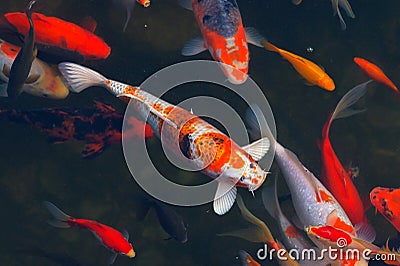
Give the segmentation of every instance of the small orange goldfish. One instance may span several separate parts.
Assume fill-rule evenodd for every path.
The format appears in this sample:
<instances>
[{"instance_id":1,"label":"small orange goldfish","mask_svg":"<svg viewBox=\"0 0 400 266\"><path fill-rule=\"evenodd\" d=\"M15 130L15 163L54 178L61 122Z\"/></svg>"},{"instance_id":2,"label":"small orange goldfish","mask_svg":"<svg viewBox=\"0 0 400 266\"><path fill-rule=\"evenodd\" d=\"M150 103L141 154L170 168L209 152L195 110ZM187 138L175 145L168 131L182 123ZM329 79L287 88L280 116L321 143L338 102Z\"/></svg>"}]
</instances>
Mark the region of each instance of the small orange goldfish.
<instances>
[{"instance_id":1,"label":"small orange goldfish","mask_svg":"<svg viewBox=\"0 0 400 266\"><path fill-rule=\"evenodd\" d=\"M394 90L395 92L400 93L400 92L396 86L385 74L379 67L372 63L362 58L356 57L355 56L354 61L364 72L367 75L374 80L387 86Z\"/></svg>"},{"instance_id":2,"label":"small orange goldfish","mask_svg":"<svg viewBox=\"0 0 400 266\"><path fill-rule=\"evenodd\" d=\"M279 48L270 43L266 41L262 41L261 43L266 49L270 51L279 53L282 57L289 61L299 74L306 80L306 84L312 85L312 86L316 85L326 90L331 91L335 90L335 85L333 81L325 71L320 67L314 63L306 59L294 54Z\"/></svg>"}]
</instances>

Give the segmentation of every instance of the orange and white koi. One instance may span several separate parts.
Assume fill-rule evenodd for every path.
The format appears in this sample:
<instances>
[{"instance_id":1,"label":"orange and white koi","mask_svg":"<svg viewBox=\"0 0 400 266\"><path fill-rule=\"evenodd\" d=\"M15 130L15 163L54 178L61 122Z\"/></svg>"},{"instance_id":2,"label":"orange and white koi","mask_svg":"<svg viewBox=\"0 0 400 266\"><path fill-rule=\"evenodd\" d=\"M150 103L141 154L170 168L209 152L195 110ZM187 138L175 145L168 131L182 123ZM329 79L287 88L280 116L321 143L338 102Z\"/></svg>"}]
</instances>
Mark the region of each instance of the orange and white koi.
<instances>
[{"instance_id":1,"label":"orange and white koi","mask_svg":"<svg viewBox=\"0 0 400 266\"><path fill-rule=\"evenodd\" d=\"M375 231L373 229L368 223L365 213L365 209L363 203L348 171L346 171L333 150L329 137L329 132L332 121L336 119L346 117L361 111L350 111L350 107L357 102L360 98L364 96L367 91L367 84L371 81L369 81L356 86L344 95L337 105L335 109L324 126L322 132L322 138L319 143L319 147L321 151L322 168L321 173L323 183L327 188L336 198L343 208L353 224L366 226L370 227L371 233Z\"/></svg>"},{"instance_id":2,"label":"orange and white koi","mask_svg":"<svg viewBox=\"0 0 400 266\"><path fill-rule=\"evenodd\" d=\"M47 201L44 201L43 204L54 217L54 219L47 222L54 227L64 228L77 227L91 231L100 242L108 249L114 253L110 259L108 264L112 264L115 260L118 254L122 254L127 256L131 258L135 257L135 252L132 247L132 246L128 241L129 236L126 230L123 234L113 228L93 220L81 219L75 218L66 214L63 212L53 204Z\"/></svg>"},{"instance_id":3,"label":"orange and white koi","mask_svg":"<svg viewBox=\"0 0 400 266\"><path fill-rule=\"evenodd\" d=\"M254 29L250 28L244 29L238 5L235 0L204 0L200 1L194 0L180 0L182 6L193 11L203 37L198 37L193 39L186 44L182 50L182 54L186 56L195 55L208 49L215 61L222 63L221 68L231 83L238 84L242 84L247 80L247 76L249 63L249 57L248 42L260 47L260 42L261 38Z\"/></svg>"},{"instance_id":4,"label":"orange and white koi","mask_svg":"<svg viewBox=\"0 0 400 266\"><path fill-rule=\"evenodd\" d=\"M339 265L368 265L365 256L380 254L379 255L386 254L385 258L393 258L391 259L385 260L385 263L393 265L399 265L400 259L400 255L381 248L373 244L368 240L356 237L340 229L330 226L318 225L320 226L311 226L307 227L306 231L309 237L315 241L321 248L330 246L338 250L338 252L350 249L359 251L358 255L354 252L341 252L341 254L338 258ZM362 253L367 249L368 249L369 254ZM392 256L387 256L390 252Z\"/></svg>"},{"instance_id":5,"label":"orange and white koi","mask_svg":"<svg viewBox=\"0 0 400 266\"><path fill-rule=\"evenodd\" d=\"M266 41L261 41L261 43L267 50L278 53L284 58L289 61L298 73L306 80L306 84L312 86L316 85L326 90L331 91L335 89L335 85L333 81L327 73L320 67L316 64L304 58L292 53L285 50L281 49Z\"/></svg>"},{"instance_id":6,"label":"orange and white koi","mask_svg":"<svg viewBox=\"0 0 400 266\"><path fill-rule=\"evenodd\" d=\"M400 92L397 87L386 75L378 66L362 58L356 57L355 56L354 61L361 69L362 69L364 73L374 80L385 85L389 87L397 93L399 94Z\"/></svg>"},{"instance_id":7,"label":"orange and white koi","mask_svg":"<svg viewBox=\"0 0 400 266\"><path fill-rule=\"evenodd\" d=\"M163 145L179 156L183 156L190 160L197 169L202 169L203 173L213 178L219 177L217 193L214 202L214 211L220 215L225 214L232 206L236 197L237 190L235 185L247 187L249 191L253 191L260 187L266 178L267 173L256 163L269 151L269 142L267 138L261 139L243 147L238 146L233 140L205 121L190 112L162 100L139 88L111 80L88 68L72 63L60 63L59 68L73 91L78 92L92 86L99 86L105 88L118 97L122 96L135 99L134 105L144 120L148 118L148 122L159 138L163 134Z\"/></svg>"},{"instance_id":8,"label":"orange and white koi","mask_svg":"<svg viewBox=\"0 0 400 266\"><path fill-rule=\"evenodd\" d=\"M376 209L378 211L400 232L400 188L394 189L396 188L375 187L370 193L370 199L371 203Z\"/></svg>"},{"instance_id":9,"label":"orange and white koi","mask_svg":"<svg viewBox=\"0 0 400 266\"><path fill-rule=\"evenodd\" d=\"M63 99L67 97L69 93L69 91L62 80L58 69L51 66L37 58L35 58L32 64L28 77L23 86L23 91L34 96L56 99ZM21 48L0 40L0 80L6 83L0 84L0 96L7 96L7 83L9 79L12 64Z\"/></svg>"},{"instance_id":10,"label":"orange and white koi","mask_svg":"<svg viewBox=\"0 0 400 266\"><path fill-rule=\"evenodd\" d=\"M252 106L250 110L246 113L250 127L254 130L260 130L260 125L257 121L261 121L265 126L261 131L266 133L272 145L275 145L275 159L285 179L292 196L292 201L297 215L303 226L318 225L332 225L356 236L356 230L345 212L336 199L314 175L313 173L304 166L293 152L285 148L276 141L268 127L265 119L261 111L258 106Z\"/></svg>"}]
</instances>

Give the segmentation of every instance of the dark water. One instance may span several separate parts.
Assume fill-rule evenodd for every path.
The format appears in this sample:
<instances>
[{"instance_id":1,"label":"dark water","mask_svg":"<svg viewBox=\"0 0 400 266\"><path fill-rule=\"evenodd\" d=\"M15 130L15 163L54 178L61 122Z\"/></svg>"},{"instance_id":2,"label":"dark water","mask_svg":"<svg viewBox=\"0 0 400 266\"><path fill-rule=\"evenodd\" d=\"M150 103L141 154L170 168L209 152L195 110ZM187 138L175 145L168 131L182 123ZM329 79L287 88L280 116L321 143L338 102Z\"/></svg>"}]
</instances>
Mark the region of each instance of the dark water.
<instances>
[{"instance_id":1,"label":"dark water","mask_svg":"<svg viewBox=\"0 0 400 266\"><path fill-rule=\"evenodd\" d=\"M49 214L41 205L42 199L51 201L73 216L93 219L120 229L127 229L138 256L131 260L125 257L117 257L116 265L239 265L235 258L238 250L244 249L253 254L262 246L238 239L215 236L219 233L241 228L247 225L242 219L236 206L222 218L213 213L211 204L188 208L176 207L189 225L188 243L182 244L169 239L158 223L154 211L143 221L138 221L136 214L140 200L145 194L130 176L120 145L112 146L94 160L83 160L80 155L82 143L72 142L58 145L48 144L45 135L34 128L1 121L0 142L0 208L2 215L0 241L0 265L60 265L59 261L74 265L68 259L75 259L84 265L106 265L110 253L98 244L89 232L76 229L57 229L46 224ZM343 14L348 27L347 31L342 31L337 17L333 17L330 0L305 0L300 6L293 6L289 0L238 0L245 26L255 27L273 43L322 65L336 83L336 91L328 92L318 88L306 86L291 66L277 55L260 48L251 47L250 74L267 96L275 117L280 142L296 153L304 164L318 176L320 171L320 156L316 144L327 116L347 90L368 79L353 62L354 55L366 58L382 67L394 83L400 84L400 51L397 46L400 40L400 3L395 0L378 1L364 0L350 1L357 19L348 18ZM108 60L86 63L91 67L114 79L131 84L139 84L154 72L174 63L192 59L211 59L208 52L189 58L181 56L180 50L186 41L199 34L198 27L191 12L184 10L173 0L154 0L150 8L136 7L126 32L122 32L126 11L113 5L112 1L58 1L45 3L41 12L78 23L85 16L92 15L98 22L97 34L105 39L113 50ZM360 167L360 175L355 181L361 195L367 195L374 186L398 187L400 115L399 99L385 86L373 82L364 102L368 109L365 113L347 119L334 122L330 136L335 150L344 165L354 165ZM122 111L125 105L100 88L93 88L79 95L70 95L66 100L52 101L23 94L14 104L7 99L0 99L0 108L27 108L62 106L81 106L89 104L94 97L104 98ZM278 238L274 221L262 207L260 192L256 192L255 200L247 191L240 189L248 208L266 222ZM384 218L370 209L367 215L377 232L377 243L382 243L390 236L396 236L396 231ZM25 1L1 0L0 12L20 11L24 9ZM204 85L194 87L185 97L211 89ZM175 94L167 100L178 104L182 95ZM150 145L158 145L158 139L150 140ZM315 52L307 53L307 47L312 47ZM52 260L50 254L61 256ZM221 92L215 91L215 95L223 97ZM286 202L282 208L291 208ZM282 194L286 190L282 183Z\"/></svg>"}]
</instances>

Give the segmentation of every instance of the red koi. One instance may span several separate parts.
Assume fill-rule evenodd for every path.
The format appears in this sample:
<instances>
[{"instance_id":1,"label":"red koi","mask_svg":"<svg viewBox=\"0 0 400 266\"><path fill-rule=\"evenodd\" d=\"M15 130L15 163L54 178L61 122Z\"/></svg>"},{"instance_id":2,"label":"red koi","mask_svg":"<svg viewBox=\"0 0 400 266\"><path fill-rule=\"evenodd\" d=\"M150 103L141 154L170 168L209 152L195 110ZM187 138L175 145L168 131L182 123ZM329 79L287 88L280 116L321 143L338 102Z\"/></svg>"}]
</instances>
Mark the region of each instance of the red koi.
<instances>
[{"instance_id":1,"label":"red koi","mask_svg":"<svg viewBox=\"0 0 400 266\"><path fill-rule=\"evenodd\" d=\"M400 188L394 189L395 188L375 187L370 193L370 200L372 204L376 209L378 211L400 232Z\"/></svg>"},{"instance_id":2,"label":"red koi","mask_svg":"<svg viewBox=\"0 0 400 266\"><path fill-rule=\"evenodd\" d=\"M77 227L91 231L99 240L104 246L114 253L110 259L109 263L111 264L115 261L117 254L122 254L127 256L131 258L135 257L135 252L132 247L132 246L128 241L129 236L126 231L121 233L113 228L93 220L75 218L66 214L63 212L53 204L47 201L43 201L44 205L48 210L54 217L54 219L47 222L54 227L63 228Z\"/></svg>"},{"instance_id":3,"label":"red koi","mask_svg":"<svg viewBox=\"0 0 400 266\"><path fill-rule=\"evenodd\" d=\"M343 97L340 101L324 126L322 132L322 138L319 143L319 147L321 151L322 168L321 173L323 183L334 196L343 208L353 224L368 224L368 223L362 201L349 173L344 168L333 149L329 137L329 132L332 121L335 119L346 116L351 115L350 113L345 114L345 111L366 93L366 86L361 87L357 86L346 94Z\"/></svg>"},{"instance_id":4,"label":"red koi","mask_svg":"<svg viewBox=\"0 0 400 266\"><path fill-rule=\"evenodd\" d=\"M385 85L389 87L397 93L399 94L400 92L396 86L386 75L378 66L362 58L356 57L355 56L354 61L361 69L362 69L364 73L374 80Z\"/></svg>"},{"instance_id":5,"label":"red koi","mask_svg":"<svg viewBox=\"0 0 400 266\"><path fill-rule=\"evenodd\" d=\"M87 60L105 59L109 56L111 49L102 39L91 32L73 23L54 17L49 17L39 13L32 13L32 18L34 26L35 38L35 43L39 51L41 51L45 48L49 50L48 46L55 48L57 51L64 50L77 53ZM9 24L0 22L0 28L4 29L5 28L10 30L10 25L12 25L11 30L16 30L16 34L26 35L29 29L28 19L24 13L16 12L6 13L4 17Z\"/></svg>"}]
</instances>

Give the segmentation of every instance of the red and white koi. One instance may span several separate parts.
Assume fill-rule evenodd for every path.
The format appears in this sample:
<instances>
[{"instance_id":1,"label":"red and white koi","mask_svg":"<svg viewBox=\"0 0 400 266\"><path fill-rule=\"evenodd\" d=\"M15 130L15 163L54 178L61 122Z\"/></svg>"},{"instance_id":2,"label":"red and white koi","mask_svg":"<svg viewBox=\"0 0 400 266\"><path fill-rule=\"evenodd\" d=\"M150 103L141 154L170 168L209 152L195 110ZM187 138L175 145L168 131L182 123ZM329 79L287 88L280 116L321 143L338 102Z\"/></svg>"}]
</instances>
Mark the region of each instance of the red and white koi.
<instances>
[{"instance_id":1,"label":"red and white koi","mask_svg":"<svg viewBox=\"0 0 400 266\"><path fill-rule=\"evenodd\" d=\"M115 260L118 254L122 254L127 256L131 258L135 257L135 252L132 247L132 245L128 242L129 234L125 231L123 234L113 228L93 220L75 218L66 214L63 212L53 204L47 201L44 201L43 204L54 217L54 219L47 222L54 227L63 228L77 227L89 230L105 247L114 253L110 259L108 264L112 264Z\"/></svg>"},{"instance_id":2,"label":"red and white koi","mask_svg":"<svg viewBox=\"0 0 400 266\"><path fill-rule=\"evenodd\" d=\"M198 169L202 169L203 173L213 178L219 177L217 192L214 202L214 211L220 215L225 214L232 206L235 200L237 191L235 185L247 187L249 191L253 191L260 187L266 178L267 173L256 163L269 151L269 141L266 137L243 147L238 146L233 140L205 121L190 112L162 100L139 88L111 80L88 68L72 63L60 63L59 68L73 91L78 92L92 86L99 86L105 88L118 97L122 96L134 99L134 106L144 120L148 119L149 124L159 137L163 134L163 145L179 156L185 156Z\"/></svg>"},{"instance_id":3,"label":"red and white koi","mask_svg":"<svg viewBox=\"0 0 400 266\"><path fill-rule=\"evenodd\" d=\"M70 91L66 87L61 79L61 76L57 68L54 68L37 58L35 58L33 62L28 76L23 86L23 91L34 96L56 99L63 99L67 97ZM7 85L9 78L12 65L20 49L20 47L5 42L0 39L0 80L6 83L0 84L0 96L7 97Z\"/></svg>"},{"instance_id":4,"label":"red and white koi","mask_svg":"<svg viewBox=\"0 0 400 266\"><path fill-rule=\"evenodd\" d=\"M248 42L260 47L260 42L263 38L252 28L244 29L242 20L238 6L235 0L204 0L200 1L194 0L180 0L182 6L193 11L203 37L198 37L193 39L186 44L182 50L182 54L186 56L195 55L208 49L215 61L222 63L221 68L231 83L238 84L242 84L247 80L247 76L249 63L249 57Z\"/></svg>"},{"instance_id":5,"label":"red and white koi","mask_svg":"<svg viewBox=\"0 0 400 266\"><path fill-rule=\"evenodd\" d=\"M271 144L275 146L275 159L285 179L291 194L294 207L298 217L303 226L318 225L331 225L338 228L355 235L356 231L353 225L343 209L334 197L313 174L304 166L293 152L285 148L275 140L270 131L267 127L260 132L266 132ZM260 127L257 121L261 121L265 125L267 125L264 117L258 106L252 106L247 115L250 126L257 131Z\"/></svg>"}]
</instances>

